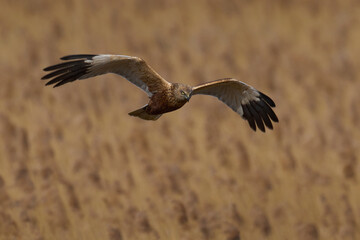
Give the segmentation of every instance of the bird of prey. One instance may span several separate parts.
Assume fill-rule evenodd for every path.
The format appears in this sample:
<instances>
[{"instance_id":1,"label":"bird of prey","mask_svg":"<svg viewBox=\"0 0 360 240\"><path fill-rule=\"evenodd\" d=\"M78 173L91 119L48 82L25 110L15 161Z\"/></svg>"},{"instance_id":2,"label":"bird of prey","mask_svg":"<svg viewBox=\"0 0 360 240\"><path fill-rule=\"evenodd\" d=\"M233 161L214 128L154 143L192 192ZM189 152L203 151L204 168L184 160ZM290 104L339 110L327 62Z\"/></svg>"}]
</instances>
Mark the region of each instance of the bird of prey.
<instances>
[{"instance_id":1,"label":"bird of prey","mask_svg":"<svg viewBox=\"0 0 360 240\"><path fill-rule=\"evenodd\" d=\"M61 63L47 67L43 70L51 72L41 78L44 80L49 80L46 85L55 84L54 88L70 82L108 73L113 73L118 74L146 92L150 100L147 104L139 109L129 113L129 115L138 117L147 120L157 120L162 114L176 110L180 108L189 101L192 96L200 94L214 96L224 103L248 122L251 128L256 132L256 126L265 133L265 126L273 130L272 122L278 122L278 118L272 109L275 105L274 101L266 95L247 84L232 78L225 78L209 82L193 87L180 83L170 83L163 78L148 65L143 59L131 56L103 54L98 55L86 54L80 54L65 56L59 59L66 61Z\"/></svg>"}]
</instances>

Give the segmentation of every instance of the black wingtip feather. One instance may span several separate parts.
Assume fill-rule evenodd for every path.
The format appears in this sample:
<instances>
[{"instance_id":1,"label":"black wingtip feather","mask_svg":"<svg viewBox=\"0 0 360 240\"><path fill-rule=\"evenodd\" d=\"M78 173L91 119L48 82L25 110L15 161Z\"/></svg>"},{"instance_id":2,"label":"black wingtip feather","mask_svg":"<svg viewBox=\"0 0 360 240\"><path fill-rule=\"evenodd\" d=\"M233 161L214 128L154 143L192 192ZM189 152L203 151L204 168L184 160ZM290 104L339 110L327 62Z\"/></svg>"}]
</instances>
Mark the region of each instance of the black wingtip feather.
<instances>
[{"instance_id":1,"label":"black wingtip feather","mask_svg":"<svg viewBox=\"0 0 360 240\"><path fill-rule=\"evenodd\" d=\"M62 68L64 69L57 70L50 73L42 77L41 80L46 80L48 79L56 76L69 71L69 69L67 68Z\"/></svg>"},{"instance_id":2,"label":"black wingtip feather","mask_svg":"<svg viewBox=\"0 0 360 240\"><path fill-rule=\"evenodd\" d=\"M251 101L248 105L247 103L246 105L249 111L255 120L257 126L261 131L265 132L265 128L261 117L251 104Z\"/></svg>"},{"instance_id":3,"label":"black wingtip feather","mask_svg":"<svg viewBox=\"0 0 360 240\"><path fill-rule=\"evenodd\" d=\"M48 84L48 85L57 83L56 84L56 86L60 86L66 83L71 82L76 80L80 77L86 74L87 72L87 70L85 69L81 69L79 70L74 72L70 72L57 77L58 78L55 78L46 84Z\"/></svg>"},{"instance_id":4,"label":"black wingtip feather","mask_svg":"<svg viewBox=\"0 0 360 240\"><path fill-rule=\"evenodd\" d=\"M252 130L256 131L256 126L255 121L249 110L247 105L242 105L242 106L244 113L244 118L248 121L249 125Z\"/></svg>"},{"instance_id":5,"label":"black wingtip feather","mask_svg":"<svg viewBox=\"0 0 360 240\"><path fill-rule=\"evenodd\" d=\"M87 62L83 59L79 60L69 61L50 66L44 69L44 71L53 71L40 78L43 80L50 80L45 84L46 86L54 84L56 85L53 87L58 87L66 83L74 81L80 78L88 72L91 65L92 64ZM83 58L85 57L96 56L94 55L72 55L65 58L68 59L77 59L81 57Z\"/></svg>"},{"instance_id":6,"label":"black wingtip feather","mask_svg":"<svg viewBox=\"0 0 360 240\"><path fill-rule=\"evenodd\" d=\"M269 129L273 129L273 126L270 119L269 119L268 115L266 111L259 103L261 100L259 101L251 101L250 103L258 113L262 119L264 123Z\"/></svg>"},{"instance_id":7,"label":"black wingtip feather","mask_svg":"<svg viewBox=\"0 0 360 240\"><path fill-rule=\"evenodd\" d=\"M256 127L255 120L254 119L250 119L248 120L249 126L250 126L252 130L256 132Z\"/></svg>"},{"instance_id":8,"label":"black wingtip feather","mask_svg":"<svg viewBox=\"0 0 360 240\"><path fill-rule=\"evenodd\" d=\"M271 119L275 122L279 122L279 121L275 113L269 105L264 101L259 101L258 104L261 105Z\"/></svg>"},{"instance_id":9,"label":"black wingtip feather","mask_svg":"<svg viewBox=\"0 0 360 240\"><path fill-rule=\"evenodd\" d=\"M90 59L98 55L90 54L77 54L75 55L67 55L60 58L62 60L66 60L81 59Z\"/></svg>"},{"instance_id":10,"label":"black wingtip feather","mask_svg":"<svg viewBox=\"0 0 360 240\"><path fill-rule=\"evenodd\" d=\"M58 83L53 86L53 88L56 88L61 86L67 83L66 81L62 81Z\"/></svg>"},{"instance_id":11,"label":"black wingtip feather","mask_svg":"<svg viewBox=\"0 0 360 240\"><path fill-rule=\"evenodd\" d=\"M263 93L262 92L258 92L260 93L260 98L261 98L266 102L272 107L276 107L276 105L274 101L269 97Z\"/></svg>"},{"instance_id":12,"label":"black wingtip feather","mask_svg":"<svg viewBox=\"0 0 360 240\"><path fill-rule=\"evenodd\" d=\"M279 122L279 120L276 114L274 113L273 117L272 118L273 121L275 122ZM271 118L271 115L270 116Z\"/></svg>"},{"instance_id":13,"label":"black wingtip feather","mask_svg":"<svg viewBox=\"0 0 360 240\"><path fill-rule=\"evenodd\" d=\"M80 63L82 63L85 61L81 60L77 60L75 61L70 61L61 63L47 67L42 70L45 71L49 71L56 70L62 68L64 68L76 65Z\"/></svg>"}]
</instances>

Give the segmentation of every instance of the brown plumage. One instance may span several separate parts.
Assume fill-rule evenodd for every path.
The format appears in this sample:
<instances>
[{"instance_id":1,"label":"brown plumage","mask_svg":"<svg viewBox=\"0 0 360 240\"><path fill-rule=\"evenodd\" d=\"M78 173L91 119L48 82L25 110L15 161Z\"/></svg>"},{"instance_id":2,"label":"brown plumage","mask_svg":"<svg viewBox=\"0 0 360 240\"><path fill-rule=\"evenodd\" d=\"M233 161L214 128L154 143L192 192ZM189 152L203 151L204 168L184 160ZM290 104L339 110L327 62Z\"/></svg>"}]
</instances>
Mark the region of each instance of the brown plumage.
<instances>
[{"instance_id":1,"label":"brown plumage","mask_svg":"<svg viewBox=\"0 0 360 240\"><path fill-rule=\"evenodd\" d=\"M108 73L114 73L120 75L146 92L150 99L147 105L139 109L129 113L129 115L138 117L147 120L156 120L163 114L180 108L189 101L192 96L198 94L215 96L249 122L250 127L256 132L256 125L261 131L265 131L265 125L270 129L274 129L271 121L278 122L278 119L272 108L276 106L272 99L249 85L235 79L229 78L212 81L193 87L185 84L168 82L157 73L141 58L122 55L96 55L82 54L80 55L71 55L60 58L66 62L44 68L44 71L52 71L41 79L45 80L51 80L45 84L48 85L55 84L54 87L60 86L66 83Z\"/></svg>"}]
</instances>

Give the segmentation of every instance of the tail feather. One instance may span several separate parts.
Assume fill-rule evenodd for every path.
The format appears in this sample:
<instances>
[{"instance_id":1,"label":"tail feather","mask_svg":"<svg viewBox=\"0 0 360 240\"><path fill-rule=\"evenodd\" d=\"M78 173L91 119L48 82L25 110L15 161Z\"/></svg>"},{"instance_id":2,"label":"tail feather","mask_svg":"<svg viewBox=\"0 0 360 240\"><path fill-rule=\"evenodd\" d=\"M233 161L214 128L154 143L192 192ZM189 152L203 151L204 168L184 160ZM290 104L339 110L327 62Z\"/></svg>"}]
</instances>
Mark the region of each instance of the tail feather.
<instances>
[{"instance_id":1,"label":"tail feather","mask_svg":"<svg viewBox=\"0 0 360 240\"><path fill-rule=\"evenodd\" d=\"M152 120L154 121L158 119L162 114L155 115L149 114L146 112L146 109L148 105L145 105L145 106L132 112L128 113L131 117L132 116L138 117L145 120Z\"/></svg>"}]
</instances>

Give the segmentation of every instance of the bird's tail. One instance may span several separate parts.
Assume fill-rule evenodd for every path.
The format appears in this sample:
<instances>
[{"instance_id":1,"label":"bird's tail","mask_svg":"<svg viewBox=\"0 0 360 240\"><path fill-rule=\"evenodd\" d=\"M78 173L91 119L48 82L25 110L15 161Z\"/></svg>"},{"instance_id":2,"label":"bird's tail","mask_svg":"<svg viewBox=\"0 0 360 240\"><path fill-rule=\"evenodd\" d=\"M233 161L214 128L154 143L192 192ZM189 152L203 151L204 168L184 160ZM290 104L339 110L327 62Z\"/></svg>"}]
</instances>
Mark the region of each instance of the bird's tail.
<instances>
[{"instance_id":1,"label":"bird's tail","mask_svg":"<svg viewBox=\"0 0 360 240\"><path fill-rule=\"evenodd\" d=\"M131 116L135 116L145 120L152 120L154 121L158 119L162 114L155 115L149 114L146 112L146 109L148 105L145 105L145 106L132 112L128 113Z\"/></svg>"}]
</instances>

